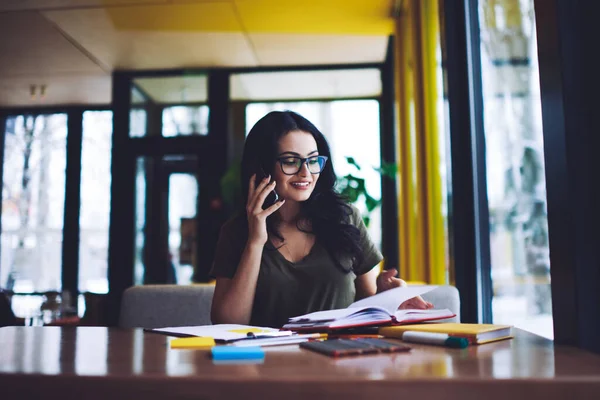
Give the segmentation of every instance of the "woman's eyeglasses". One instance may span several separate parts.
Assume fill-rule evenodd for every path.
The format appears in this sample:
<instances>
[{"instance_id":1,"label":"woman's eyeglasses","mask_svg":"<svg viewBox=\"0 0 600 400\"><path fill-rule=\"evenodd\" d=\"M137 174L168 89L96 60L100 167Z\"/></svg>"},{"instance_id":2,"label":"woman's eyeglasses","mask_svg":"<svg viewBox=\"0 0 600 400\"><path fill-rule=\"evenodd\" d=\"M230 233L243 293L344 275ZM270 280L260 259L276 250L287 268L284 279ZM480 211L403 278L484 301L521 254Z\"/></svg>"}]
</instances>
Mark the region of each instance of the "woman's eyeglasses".
<instances>
[{"instance_id":1,"label":"woman's eyeglasses","mask_svg":"<svg viewBox=\"0 0 600 400\"><path fill-rule=\"evenodd\" d=\"M280 165L282 172L287 175L294 175L298 173L301 169L303 164L306 164L308 169L311 174L318 174L322 171L325 166L328 157L319 155L306 158L291 156L281 157L277 159Z\"/></svg>"}]
</instances>

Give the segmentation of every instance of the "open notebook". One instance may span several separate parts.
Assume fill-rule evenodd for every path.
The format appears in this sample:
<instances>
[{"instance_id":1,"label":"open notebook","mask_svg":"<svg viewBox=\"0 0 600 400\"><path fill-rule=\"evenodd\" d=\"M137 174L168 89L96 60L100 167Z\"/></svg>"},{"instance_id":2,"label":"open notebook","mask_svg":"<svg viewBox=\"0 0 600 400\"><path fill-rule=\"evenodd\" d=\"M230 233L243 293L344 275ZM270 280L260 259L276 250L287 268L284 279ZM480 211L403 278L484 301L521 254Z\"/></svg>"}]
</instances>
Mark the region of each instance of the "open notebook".
<instances>
[{"instance_id":1,"label":"open notebook","mask_svg":"<svg viewBox=\"0 0 600 400\"><path fill-rule=\"evenodd\" d=\"M454 313L447 309L436 309L426 310L410 309L398 310L399 306L405 301L435 289L435 286L411 286L392 289L353 303L347 308L315 312L291 318L283 329L295 331L319 331L349 328L362 326L381 325L392 325L444 319L454 317Z\"/></svg>"}]
</instances>

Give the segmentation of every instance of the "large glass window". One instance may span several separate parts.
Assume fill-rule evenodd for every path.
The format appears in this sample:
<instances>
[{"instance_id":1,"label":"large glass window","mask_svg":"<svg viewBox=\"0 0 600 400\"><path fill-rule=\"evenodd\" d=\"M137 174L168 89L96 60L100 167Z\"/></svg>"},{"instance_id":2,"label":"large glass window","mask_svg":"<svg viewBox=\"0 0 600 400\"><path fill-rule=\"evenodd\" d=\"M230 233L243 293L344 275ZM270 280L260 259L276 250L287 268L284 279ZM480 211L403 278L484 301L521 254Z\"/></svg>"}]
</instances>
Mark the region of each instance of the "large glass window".
<instances>
[{"instance_id":1,"label":"large glass window","mask_svg":"<svg viewBox=\"0 0 600 400\"><path fill-rule=\"evenodd\" d=\"M61 291L62 235L64 215L67 120L66 113L52 115L21 115L8 118L5 129L5 145L3 171L0 287L17 292L41 292L51 290Z\"/></svg>"},{"instance_id":2,"label":"large glass window","mask_svg":"<svg viewBox=\"0 0 600 400\"><path fill-rule=\"evenodd\" d=\"M553 336L550 284L550 268L542 130L541 121L541 107L533 0L482 0L478 3L481 32L481 47L487 177L490 220L491 266L493 289L492 309L494 322L511 324L550 338Z\"/></svg>"},{"instance_id":3,"label":"large glass window","mask_svg":"<svg viewBox=\"0 0 600 400\"><path fill-rule=\"evenodd\" d=\"M83 292L108 293L107 271L108 265L108 250L110 206L111 172L112 122L112 111L88 111L83 114L83 130L81 172L80 240L79 263L79 290Z\"/></svg>"}]
</instances>

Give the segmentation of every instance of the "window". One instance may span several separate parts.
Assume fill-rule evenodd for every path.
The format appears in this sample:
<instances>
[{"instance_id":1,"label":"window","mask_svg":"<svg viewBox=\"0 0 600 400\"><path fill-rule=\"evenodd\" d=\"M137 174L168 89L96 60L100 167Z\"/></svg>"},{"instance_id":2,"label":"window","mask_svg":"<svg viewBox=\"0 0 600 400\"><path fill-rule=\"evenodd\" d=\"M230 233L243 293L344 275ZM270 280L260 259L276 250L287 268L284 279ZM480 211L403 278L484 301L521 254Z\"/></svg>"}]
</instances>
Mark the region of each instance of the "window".
<instances>
[{"instance_id":1,"label":"window","mask_svg":"<svg viewBox=\"0 0 600 400\"><path fill-rule=\"evenodd\" d=\"M8 118L5 129L5 144L3 166L1 255L0 286L13 291L23 293L61 290L62 234L64 214L67 122L67 114L55 114L51 115L21 115Z\"/></svg>"},{"instance_id":2,"label":"window","mask_svg":"<svg viewBox=\"0 0 600 400\"><path fill-rule=\"evenodd\" d=\"M494 322L510 324L550 338L553 334L550 283L550 267L542 129L541 122L541 104L533 0L510 2L480 1L479 6L479 17L481 29L481 52L487 177L487 189L490 219L491 270L493 289L492 313Z\"/></svg>"},{"instance_id":3,"label":"window","mask_svg":"<svg viewBox=\"0 0 600 400\"><path fill-rule=\"evenodd\" d=\"M108 265L108 250L110 207L111 173L112 121L112 111L86 111L83 115L81 178L80 234L79 241L79 290L83 292L108 293L107 271Z\"/></svg>"}]
</instances>

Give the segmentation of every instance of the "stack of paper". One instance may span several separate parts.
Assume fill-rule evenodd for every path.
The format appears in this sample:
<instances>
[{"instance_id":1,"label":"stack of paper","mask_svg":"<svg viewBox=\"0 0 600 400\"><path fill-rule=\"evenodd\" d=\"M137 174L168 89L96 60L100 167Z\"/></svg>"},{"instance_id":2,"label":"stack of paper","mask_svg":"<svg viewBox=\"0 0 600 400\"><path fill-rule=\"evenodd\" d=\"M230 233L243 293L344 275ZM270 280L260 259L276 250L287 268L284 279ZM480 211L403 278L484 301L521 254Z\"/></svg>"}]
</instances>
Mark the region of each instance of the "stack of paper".
<instances>
[{"instance_id":1,"label":"stack of paper","mask_svg":"<svg viewBox=\"0 0 600 400\"><path fill-rule=\"evenodd\" d=\"M291 336L294 332L287 330L280 330L272 328L233 324L218 324L216 325L193 326L177 327L170 327L150 329L149 331L167 334L177 336L189 336L212 337L215 341L224 342L229 342L251 338L271 338Z\"/></svg>"}]
</instances>

